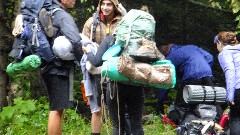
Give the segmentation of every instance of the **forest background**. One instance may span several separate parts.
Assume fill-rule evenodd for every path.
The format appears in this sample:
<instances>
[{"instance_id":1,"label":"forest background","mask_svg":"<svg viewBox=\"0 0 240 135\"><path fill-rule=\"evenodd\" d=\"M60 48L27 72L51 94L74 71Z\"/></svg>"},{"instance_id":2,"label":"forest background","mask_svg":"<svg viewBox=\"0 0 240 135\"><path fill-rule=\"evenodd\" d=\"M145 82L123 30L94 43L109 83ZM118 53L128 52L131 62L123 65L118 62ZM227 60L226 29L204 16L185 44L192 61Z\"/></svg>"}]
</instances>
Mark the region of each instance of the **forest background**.
<instances>
[{"instance_id":1,"label":"forest background","mask_svg":"<svg viewBox=\"0 0 240 135\"><path fill-rule=\"evenodd\" d=\"M239 21L240 17L240 2L237 0L119 0L128 11L131 9L138 9L143 5L148 6L150 12L154 17L156 21L156 32L155 36L157 45L161 45L160 43L164 41L181 44L194 44L199 46L210 52L215 58L213 69L213 73L215 78L215 83L220 86L225 86L224 75L219 65L217 58L218 53L214 44L213 43L214 36L220 31L225 30L230 30L239 33L240 27ZM20 0L1 0L0 7L0 85L0 115L1 121L7 123L3 119L8 120L12 120L2 116L8 115L9 117L14 114L13 110L5 112L3 108L11 107L17 104L20 105L19 109L23 107L24 104L28 105L29 109L27 111L32 111L36 112L36 109L33 104L37 104L41 112L42 107L46 109L48 107L44 105L40 107L42 101L47 102L42 97L47 95L45 86L43 84L38 72L26 75L13 79L8 76L5 71L6 67L12 60L8 55L11 50L14 38L11 33L14 19L18 13L17 10L19 7ZM74 9L69 10L75 19L80 31L81 31L85 22L94 12L98 4L98 0L76 0L76 5ZM75 82L75 95L77 110L78 114L83 114L84 118L89 119L89 109L85 102L84 103L81 97L80 84L81 74L79 70ZM157 109L157 89L151 89L146 92L146 102L145 100L146 113L154 113ZM76 115L71 112L72 117ZM1 132L1 122L0 124L0 134ZM28 121L23 118L22 121ZM24 114L26 110L22 110ZM5 125L5 128L10 126ZM15 108L16 113L17 111L16 106Z\"/></svg>"}]
</instances>

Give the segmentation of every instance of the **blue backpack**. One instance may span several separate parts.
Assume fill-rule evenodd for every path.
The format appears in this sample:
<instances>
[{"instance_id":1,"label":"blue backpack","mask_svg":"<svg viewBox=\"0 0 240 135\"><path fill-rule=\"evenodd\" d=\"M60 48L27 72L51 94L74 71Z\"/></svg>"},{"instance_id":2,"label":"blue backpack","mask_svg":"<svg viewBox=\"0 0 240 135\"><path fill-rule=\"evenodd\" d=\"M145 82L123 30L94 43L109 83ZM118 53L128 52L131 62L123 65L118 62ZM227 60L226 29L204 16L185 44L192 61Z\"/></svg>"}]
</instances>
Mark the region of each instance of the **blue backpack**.
<instances>
[{"instance_id":1,"label":"blue backpack","mask_svg":"<svg viewBox=\"0 0 240 135\"><path fill-rule=\"evenodd\" d=\"M50 0L22 0L20 9L21 17L17 17L15 21L15 28L13 29L16 29L16 24L18 23L23 24L22 29L23 29L21 33L14 34L14 30L13 33L14 37L15 35L15 39L13 44L13 48L10 54L10 56L14 58L18 61L22 61L25 57L33 54L38 55L41 59L43 63L46 62L50 62L52 61L54 57L48 38L52 36L53 32L53 29L50 29L52 22L51 24L52 6L52 1ZM41 25L43 22L45 26ZM46 35L47 33L48 37Z\"/></svg>"}]
</instances>

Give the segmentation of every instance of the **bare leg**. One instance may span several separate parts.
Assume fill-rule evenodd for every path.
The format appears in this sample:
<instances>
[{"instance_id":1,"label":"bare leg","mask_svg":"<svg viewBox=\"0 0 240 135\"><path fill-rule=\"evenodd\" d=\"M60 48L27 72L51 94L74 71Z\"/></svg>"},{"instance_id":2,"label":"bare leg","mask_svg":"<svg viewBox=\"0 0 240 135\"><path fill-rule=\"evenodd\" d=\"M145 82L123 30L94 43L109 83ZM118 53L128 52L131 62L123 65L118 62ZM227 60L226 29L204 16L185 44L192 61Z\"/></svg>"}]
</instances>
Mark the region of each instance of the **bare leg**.
<instances>
[{"instance_id":1,"label":"bare leg","mask_svg":"<svg viewBox=\"0 0 240 135\"><path fill-rule=\"evenodd\" d=\"M61 135L62 133L62 120L63 110L57 110L55 111L50 111L49 115L48 124L48 135Z\"/></svg>"},{"instance_id":2,"label":"bare leg","mask_svg":"<svg viewBox=\"0 0 240 135\"><path fill-rule=\"evenodd\" d=\"M101 114L102 116L101 112L95 112L93 113L92 114L91 123L92 133L100 133L101 131L101 122L102 118Z\"/></svg>"}]
</instances>

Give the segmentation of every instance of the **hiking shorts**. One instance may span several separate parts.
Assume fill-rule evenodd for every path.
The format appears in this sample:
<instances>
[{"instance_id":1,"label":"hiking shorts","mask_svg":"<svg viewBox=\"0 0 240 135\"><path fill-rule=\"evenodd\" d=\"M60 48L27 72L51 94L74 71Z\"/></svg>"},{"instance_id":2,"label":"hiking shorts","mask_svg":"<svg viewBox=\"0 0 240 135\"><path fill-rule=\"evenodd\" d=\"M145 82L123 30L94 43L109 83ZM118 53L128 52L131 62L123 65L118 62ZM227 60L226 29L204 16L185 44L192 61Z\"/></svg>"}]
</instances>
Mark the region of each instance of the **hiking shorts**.
<instances>
[{"instance_id":1,"label":"hiking shorts","mask_svg":"<svg viewBox=\"0 0 240 135\"><path fill-rule=\"evenodd\" d=\"M71 108L73 107L73 103L70 101L69 100L69 77L67 76L61 75L47 74L47 73L43 75L43 78L46 84L48 91L49 98L50 104L50 109L51 111L56 110L60 110L64 109Z\"/></svg>"},{"instance_id":2,"label":"hiking shorts","mask_svg":"<svg viewBox=\"0 0 240 135\"><path fill-rule=\"evenodd\" d=\"M91 75L90 77L92 81L92 85L94 85L95 89L93 91L93 95L88 97L87 96L89 103L90 101L90 105L91 113L93 113L101 111L101 96L103 93L104 97L104 104L106 104L106 96L105 98L106 92L106 83L101 84L101 76L99 75ZM102 91L101 86L102 84L103 89Z\"/></svg>"},{"instance_id":3,"label":"hiking shorts","mask_svg":"<svg viewBox=\"0 0 240 135\"><path fill-rule=\"evenodd\" d=\"M93 95L88 97L88 102L89 100L90 104L91 113L100 112L101 110L101 108L98 103L99 102L98 99L98 95L95 94L98 92L93 92Z\"/></svg>"}]
</instances>

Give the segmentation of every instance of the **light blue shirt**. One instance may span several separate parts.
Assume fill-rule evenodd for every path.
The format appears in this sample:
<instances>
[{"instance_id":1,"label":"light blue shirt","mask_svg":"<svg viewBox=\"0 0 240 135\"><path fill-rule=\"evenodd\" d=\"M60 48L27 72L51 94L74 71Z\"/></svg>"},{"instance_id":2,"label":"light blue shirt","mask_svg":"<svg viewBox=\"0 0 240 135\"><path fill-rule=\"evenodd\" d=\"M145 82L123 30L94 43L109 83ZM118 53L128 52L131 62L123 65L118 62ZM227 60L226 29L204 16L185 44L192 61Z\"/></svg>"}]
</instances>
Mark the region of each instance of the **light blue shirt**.
<instances>
[{"instance_id":1,"label":"light blue shirt","mask_svg":"<svg viewBox=\"0 0 240 135\"><path fill-rule=\"evenodd\" d=\"M234 96L235 90L240 88L240 44L236 44L238 45L232 46L228 45L224 47L222 51L219 53L218 58L220 64L222 68L224 73L225 73L226 82L227 96L227 100L230 101L234 101Z\"/></svg>"}]
</instances>

